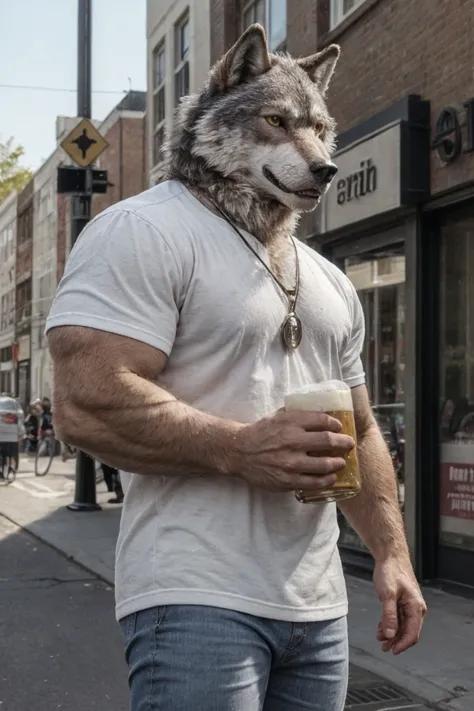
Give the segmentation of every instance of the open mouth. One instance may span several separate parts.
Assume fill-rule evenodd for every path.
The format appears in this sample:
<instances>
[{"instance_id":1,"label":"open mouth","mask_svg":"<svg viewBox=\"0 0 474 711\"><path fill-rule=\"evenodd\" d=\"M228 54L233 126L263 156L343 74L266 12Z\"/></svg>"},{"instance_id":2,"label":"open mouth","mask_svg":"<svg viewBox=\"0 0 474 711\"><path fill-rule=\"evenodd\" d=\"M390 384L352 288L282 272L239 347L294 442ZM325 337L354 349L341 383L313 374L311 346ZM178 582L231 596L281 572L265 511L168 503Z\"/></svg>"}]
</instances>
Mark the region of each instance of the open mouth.
<instances>
[{"instance_id":1,"label":"open mouth","mask_svg":"<svg viewBox=\"0 0 474 711\"><path fill-rule=\"evenodd\" d=\"M289 189L282 183L278 179L271 171L267 166L263 166L263 172L264 176L280 190L284 192L289 194L293 194L299 197L315 200L321 198L321 191L319 188L307 189L299 191L293 191Z\"/></svg>"}]
</instances>

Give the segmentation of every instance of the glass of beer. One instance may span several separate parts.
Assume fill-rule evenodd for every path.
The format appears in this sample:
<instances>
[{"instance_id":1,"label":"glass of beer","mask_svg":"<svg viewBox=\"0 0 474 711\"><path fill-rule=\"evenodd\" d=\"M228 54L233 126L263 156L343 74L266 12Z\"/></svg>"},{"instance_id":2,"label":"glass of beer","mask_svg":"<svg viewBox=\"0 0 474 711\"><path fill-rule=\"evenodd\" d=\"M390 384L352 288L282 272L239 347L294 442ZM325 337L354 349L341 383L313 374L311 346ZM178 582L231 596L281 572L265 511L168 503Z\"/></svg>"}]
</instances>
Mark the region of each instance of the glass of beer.
<instances>
[{"instance_id":1,"label":"glass of beer","mask_svg":"<svg viewBox=\"0 0 474 711\"><path fill-rule=\"evenodd\" d=\"M348 435L356 442L356 434L352 398L350 388L343 382L334 380L306 386L288 394L285 398L285 409L312 411L324 412L340 421L342 426L340 433ZM356 496L360 491L361 485L357 449L356 445L351 451L344 455L345 465L342 469L336 472L337 480L332 487L313 491L305 490L296 491L296 498L302 503L325 502L331 502ZM318 452L317 456L334 456L334 452L328 451L326 452Z\"/></svg>"}]
</instances>

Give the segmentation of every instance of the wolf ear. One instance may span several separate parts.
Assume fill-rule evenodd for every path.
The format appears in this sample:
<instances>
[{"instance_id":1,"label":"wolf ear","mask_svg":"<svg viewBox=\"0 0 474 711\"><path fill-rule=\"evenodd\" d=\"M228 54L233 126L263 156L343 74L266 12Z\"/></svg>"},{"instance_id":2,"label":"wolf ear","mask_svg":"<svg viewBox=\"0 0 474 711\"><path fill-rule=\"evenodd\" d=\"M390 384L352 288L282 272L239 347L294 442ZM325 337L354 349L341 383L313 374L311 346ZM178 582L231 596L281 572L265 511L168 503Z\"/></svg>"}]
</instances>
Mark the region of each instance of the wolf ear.
<instances>
[{"instance_id":1,"label":"wolf ear","mask_svg":"<svg viewBox=\"0 0 474 711\"><path fill-rule=\"evenodd\" d=\"M213 68L210 75L210 87L212 91L221 91L236 85L250 78L256 77L269 70L271 65L268 50L265 32L262 26L258 24L253 24L246 30L235 44Z\"/></svg>"},{"instance_id":2,"label":"wolf ear","mask_svg":"<svg viewBox=\"0 0 474 711\"><path fill-rule=\"evenodd\" d=\"M320 52L305 58L298 60L299 66L306 71L312 81L314 81L323 96L326 91L340 54L340 47L333 43Z\"/></svg>"}]
</instances>

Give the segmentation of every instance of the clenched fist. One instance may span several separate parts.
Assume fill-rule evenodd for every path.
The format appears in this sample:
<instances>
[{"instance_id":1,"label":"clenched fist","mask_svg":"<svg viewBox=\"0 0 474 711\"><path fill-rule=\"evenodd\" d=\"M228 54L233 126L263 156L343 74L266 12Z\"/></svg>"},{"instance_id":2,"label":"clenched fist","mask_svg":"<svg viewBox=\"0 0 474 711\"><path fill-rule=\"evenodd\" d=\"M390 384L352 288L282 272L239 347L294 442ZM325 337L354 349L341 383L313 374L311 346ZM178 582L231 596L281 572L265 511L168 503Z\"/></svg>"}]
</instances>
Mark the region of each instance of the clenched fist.
<instances>
[{"instance_id":1,"label":"clenched fist","mask_svg":"<svg viewBox=\"0 0 474 711\"><path fill-rule=\"evenodd\" d=\"M252 485L266 490L277 491L307 490L312 491L332 486L336 480L335 472L343 468L345 464L344 456L356 445L351 437L340 433L341 425L338 420L324 413L293 410L287 411L281 410L273 415L241 428L235 438L233 451L230 455L231 473L242 478Z\"/></svg>"}]
</instances>

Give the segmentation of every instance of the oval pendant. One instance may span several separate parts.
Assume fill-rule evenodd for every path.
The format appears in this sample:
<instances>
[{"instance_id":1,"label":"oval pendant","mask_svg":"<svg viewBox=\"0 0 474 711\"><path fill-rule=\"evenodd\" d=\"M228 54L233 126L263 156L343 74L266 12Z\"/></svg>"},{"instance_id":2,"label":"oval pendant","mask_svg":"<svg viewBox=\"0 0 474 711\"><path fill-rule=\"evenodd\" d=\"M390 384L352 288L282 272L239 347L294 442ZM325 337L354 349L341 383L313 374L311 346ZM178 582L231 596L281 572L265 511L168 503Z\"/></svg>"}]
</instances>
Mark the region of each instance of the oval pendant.
<instances>
[{"instance_id":1,"label":"oval pendant","mask_svg":"<svg viewBox=\"0 0 474 711\"><path fill-rule=\"evenodd\" d=\"M302 324L300 318L293 312L289 312L282 326L282 335L285 345L291 350L295 350L300 345L302 338Z\"/></svg>"}]
</instances>

